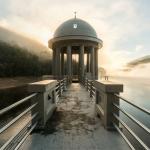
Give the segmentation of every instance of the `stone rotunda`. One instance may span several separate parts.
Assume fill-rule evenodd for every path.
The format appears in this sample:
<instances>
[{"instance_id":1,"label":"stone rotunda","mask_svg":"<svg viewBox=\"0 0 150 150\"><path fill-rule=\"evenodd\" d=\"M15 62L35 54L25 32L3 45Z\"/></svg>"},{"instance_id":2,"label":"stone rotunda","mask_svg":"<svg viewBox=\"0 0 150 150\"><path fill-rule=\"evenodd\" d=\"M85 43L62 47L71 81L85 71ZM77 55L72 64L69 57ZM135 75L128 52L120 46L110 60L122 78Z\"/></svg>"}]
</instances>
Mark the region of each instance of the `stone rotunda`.
<instances>
[{"instance_id":1,"label":"stone rotunda","mask_svg":"<svg viewBox=\"0 0 150 150\"><path fill-rule=\"evenodd\" d=\"M81 80L86 76L91 79L98 79L98 51L102 46L102 40L98 38L96 32L92 26L83 20L79 19L75 17L75 18L69 20L61 24L56 30L52 39L49 40L48 45L53 51L53 62L52 67L53 71L53 75L55 79L60 79L64 77L64 76L68 76L71 79L75 79Z\"/></svg>"}]
</instances>

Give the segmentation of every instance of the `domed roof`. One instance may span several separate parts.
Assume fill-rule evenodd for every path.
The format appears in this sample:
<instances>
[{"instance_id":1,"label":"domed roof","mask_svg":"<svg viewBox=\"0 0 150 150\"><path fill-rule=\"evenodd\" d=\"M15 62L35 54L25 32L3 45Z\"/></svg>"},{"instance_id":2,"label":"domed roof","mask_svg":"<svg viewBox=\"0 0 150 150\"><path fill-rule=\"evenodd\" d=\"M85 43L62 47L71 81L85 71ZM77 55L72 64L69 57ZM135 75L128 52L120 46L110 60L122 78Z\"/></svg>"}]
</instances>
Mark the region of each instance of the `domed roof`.
<instances>
[{"instance_id":1,"label":"domed roof","mask_svg":"<svg viewBox=\"0 0 150 150\"><path fill-rule=\"evenodd\" d=\"M76 18L72 19L71 19L67 21L66 21L59 26L56 30L54 34L54 38L69 36L86 36L90 37L97 38L97 36L96 32L92 26L88 23L83 20Z\"/></svg>"},{"instance_id":2,"label":"domed roof","mask_svg":"<svg viewBox=\"0 0 150 150\"><path fill-rule=\"evenodd\" d=\"M62 44L64 42L71 42L75 44L77 41L80 42L84 42L89 44L89 42L94 43L92 44L97 44L98 47L101 48L103 44L103 41L97 37L96 31L94 29L90 24L83 20L76 18L74 18L67 21L66 21L59 26L56 30L52 39L49 40L48 43L49 48L53 48L52 47L57 45L58 44Z\"/></svg>"}]
</instances>

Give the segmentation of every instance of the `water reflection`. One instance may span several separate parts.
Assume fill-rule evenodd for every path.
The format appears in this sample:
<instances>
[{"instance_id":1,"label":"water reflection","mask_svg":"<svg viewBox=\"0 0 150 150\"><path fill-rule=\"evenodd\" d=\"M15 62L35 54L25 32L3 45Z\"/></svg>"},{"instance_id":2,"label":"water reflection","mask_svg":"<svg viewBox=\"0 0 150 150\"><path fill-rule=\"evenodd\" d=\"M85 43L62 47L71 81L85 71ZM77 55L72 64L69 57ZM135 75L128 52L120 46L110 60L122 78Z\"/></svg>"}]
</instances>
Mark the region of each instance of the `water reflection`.
<instances>
[{"instance_id":1,"label":"water reflection","mask_svg":"<svg viewBox=\"0 0 150 150\"><path fill-rule=\"evenodd\" d=\"M150 79L142 78L138 78L120 77L112 77L109 79L115 82L122 83L124 86L124 92L120 94L128 100L139 106L141 106L149 110L150 110L150 102L149 104L150 98ZM150 116L144 113L132 106L123 101L121 101L120 104L120 106L130 114L132 114L132 115L146 126L149 128L150 128ZM148 134L142 129L125 116L124 114L120 113L120 115L123 120L136 134L137 135L144 141L144 143L150 146L149 139L150 139L150 135ZM128 137L132 139L128 132L124 129L124 131ZM139 149L138 144L140 143L136 143L135 140L132 140L133 144L137 146Z\"/></svg>"}]
</instances>

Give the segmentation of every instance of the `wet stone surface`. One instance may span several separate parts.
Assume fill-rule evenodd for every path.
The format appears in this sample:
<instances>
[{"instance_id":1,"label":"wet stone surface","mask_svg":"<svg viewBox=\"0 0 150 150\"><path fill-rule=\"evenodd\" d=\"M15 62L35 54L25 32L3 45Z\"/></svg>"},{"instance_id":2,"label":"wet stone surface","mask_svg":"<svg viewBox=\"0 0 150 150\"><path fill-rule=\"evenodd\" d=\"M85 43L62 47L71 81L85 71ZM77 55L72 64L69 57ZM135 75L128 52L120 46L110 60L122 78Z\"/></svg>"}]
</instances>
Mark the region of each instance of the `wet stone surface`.
<instances>
[{"instance_id":1,"label":"wet stone surface","mask_svg":"<svg viewBox=\"0 0 150 150\"><path fill-rule=\"evenodd\" d=\"M87 95L83 95L82 90L80 88L79 84L75 84L70 90L69 88L69 94L68 91L63 94L65 95L62 96L58 105L58 107L51 119L48 121L44 130L37 130L33 132L36 133L40 133L44 135L52 134L56 132L63 132L68 134L73 132L74 133L79 134L88 133L96 129L96 120L94 111L93 107L94 105L94 101ZM83 96L83 99L81 99L81 98L81 93ZM74 95L74 93L75 91L76 93L76 95ZM77 94L76 90L77 91L79 92Z\"/></svg>"},{"instance_id":2,"label":"wet stone surface","mask_svg":"<svg viewBox=\"0 0 150 150\"><path fill-rule=\"evenodd\" d=\"M20 149L27 150L110 150L108 149L115 150L128 150L129 148L117 132L109 132L104 129L100 121L97 117L95 113L95 105L94 101L89 96L89 94L84 87L77 83L73 83L70 87L68 87L67 91L63 93L62 97L60 99L57 109L51 119L48 121L44 130L36 130L25 142Z\"/></svg>"}]
</instances>

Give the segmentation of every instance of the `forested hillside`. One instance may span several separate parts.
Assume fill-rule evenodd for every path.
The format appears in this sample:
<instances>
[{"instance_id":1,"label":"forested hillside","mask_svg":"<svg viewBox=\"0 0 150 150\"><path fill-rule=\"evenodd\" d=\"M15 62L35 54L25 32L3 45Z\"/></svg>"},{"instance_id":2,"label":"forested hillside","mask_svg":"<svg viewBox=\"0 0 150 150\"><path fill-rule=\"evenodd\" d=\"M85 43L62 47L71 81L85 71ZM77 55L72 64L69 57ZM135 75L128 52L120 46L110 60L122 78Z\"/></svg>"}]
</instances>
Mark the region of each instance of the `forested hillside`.
<instances>
[{"instance_id":1,"label":"forested hillside","mask_svg":"<svg viewBox=\"0 0 150 150\"><path fill-rule=\"evenodd\" d=\"M46 74L51 74L51 56L49 56L49 59L42 60L36 55L30 52L24 48L22 48L16 45L9 45L9 44L4 42L0 42L0 77L5 77L24 76L40 76Z\"/></svg>"}]
</instances>

